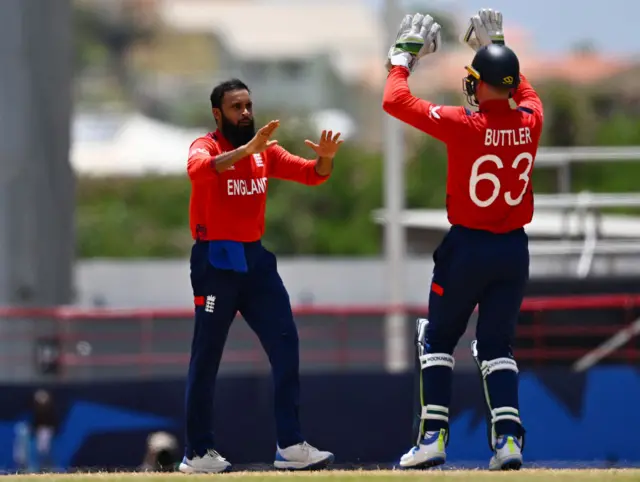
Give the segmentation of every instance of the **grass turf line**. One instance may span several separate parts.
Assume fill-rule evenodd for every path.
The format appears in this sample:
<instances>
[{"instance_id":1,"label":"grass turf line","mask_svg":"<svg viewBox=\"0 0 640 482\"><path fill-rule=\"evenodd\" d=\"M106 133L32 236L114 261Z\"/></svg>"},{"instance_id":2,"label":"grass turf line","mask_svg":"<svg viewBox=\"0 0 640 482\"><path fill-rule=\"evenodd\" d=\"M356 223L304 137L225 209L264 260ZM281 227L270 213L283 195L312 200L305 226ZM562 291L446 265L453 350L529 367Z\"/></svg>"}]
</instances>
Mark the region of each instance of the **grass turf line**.
<instances>
[{"instance_id":1,"label":"grass turf line","mask_svg":"<svg viewBox=\"0 0 640 482\"><path fill-rule=\"evenodd\" d=\"M402 482L484 482L497 481L536 482L540 481L563 482L585 481L612 482L640 481L640 470L623 469L603 470L605 469L573 470L528 469L517 472L501 472L497 473L485 471L462 470L440 471L436 470L424 471L341 471L337 470L320 472L232 472L227 474L203 475L190 475L175 473L160 474L154 473L117 473L17 475L3 475L0 482L95 482L189 482L195 479L202 480L217 480L235 482L239 480L273 482L309 479L315 482L366 482L374 479L378 481L388 480Z\"/></svg>"}]
</instances>

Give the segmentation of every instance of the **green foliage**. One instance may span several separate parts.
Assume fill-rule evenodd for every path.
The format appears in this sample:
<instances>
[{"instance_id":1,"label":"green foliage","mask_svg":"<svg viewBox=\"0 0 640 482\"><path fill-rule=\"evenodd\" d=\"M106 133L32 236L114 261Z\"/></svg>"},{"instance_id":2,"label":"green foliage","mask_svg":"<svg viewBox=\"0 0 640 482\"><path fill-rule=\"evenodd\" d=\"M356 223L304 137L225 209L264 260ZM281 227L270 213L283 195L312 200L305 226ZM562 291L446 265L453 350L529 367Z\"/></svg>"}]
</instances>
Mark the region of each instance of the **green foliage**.
<instances>
[{"instance_id":1,"label":"green foliage","mask_svg":"<svg viewBox=\"0 0 640 482\"><path fill-rule=\"evenodd\" d=\"M635 114L615 98L615 92L607 94L568 84L552 83L539 89L545 105L545 133L543 137L544 145L565 147L584 146L607 146L640 145L640 121ZM573 191L589 190L595 192L631 192L637 189L636 179L640 176L640 163L628 163L608 162L604 159L600 162L594 162L575 165L571 167Z\"/></svg>"},{"instance_id":2,"label":"green foliage","mask_svg":"<svg viewBox=\"0 0 640 482\"><path fill-rule=\"evenodd\" d=\"M376 226L371 222L371 209L382 205L380 188L382 163L380 154L362 152L357 146L345 143L334 161L334 173L329 181L320 186L310 187L280 180L270 180L267 208L267 229L264 241L277 252L285 254L313 254L342 255L374 254L380 249ZM301 142L304 137L290 133L278 136L279 142L290 151L313 159L313 152Z\"/></svg>"},{"instance_id":3,"label":"green foliage","mask_svg":"<svg viewBox=\"0 0 640 482\"><path fill-rule=\"evenodd\" d=\"M542 88L540 93L544 101L545 109L545 144L553 146L568 146L591 145L596 124L593 108L592 101L582 90L566 83L553 83Z\"/></svg>"},{"instance_id":4,"label":"green foliage","mask_svg":"<svg viewBox=\"0 0 640 482\"><path fill-rule=\"evenodd\" d=\"M99 17L92 10L78 6L75 6L73 13L74 45L75 60L74 64L76 72L80 72L87 67L106 64L109 56L109 52L107 46L99 40Z\"/></svg>"},{"instance_id":5,"label":"green foliage","mask_svg":"<svg viewBox=\"0 0 640 482\"><path fill-rule=\"evenodd\" d=\"M267 226L265 242L279 254L365 255L378 253L380 246L378 228L371 220L371 210L381 205L381 156L377 153L368 153L346 142L335 160L334 173L329 181L320 186L311 187L274 179L270 181L267 208ZM154 257L183 256L187 254L191 244L188 220L190 184L186 176L109 179L81 178L78 183L77 200L78 256L83 257ZM305 136L291 132L281 132L278 138L281 145L295 153L312 158L313 153L303 142Z\"/></svg>"},{"instance_id":6,"label":"green foliage","mask_svg":"<svg viewBox=\"0 0 640 482\"><path fill-rule=\"evenodd\" d=\"M604 159L602 163L590 163L576 166L573 171L573 182L575 191L586 190L597 192L636 192L640 175L640 163L605 162ZM627 145L640 145L640 120L620 115L615 116L598 126L594 136L596 145L622 146ZM632 210L615 210L619 212L635 212Z\"/></svg>"},{"instance_id":7,"label":"green foliage","mask_svg":"<svg viewBox=\"0 0 640 482\"><path fill-rule=\"evenodd\" d=\"M381 229L371 220L371 212L383 205L383 160L381 152L373 152L352 142L345 142L336 158L334 172L330 180L321 186L313 187L272 179L269 185L265 242L280 255L375 255L381 250ZM190 184L185 172L184 176L131 179L79 179L77 197L78 255L82 257L165 257L186 256L191 246L188 218ZM544 144L550 146L608 145L640 145L640 121L627 106L616 107L616 101L577 88L554 84L540 89L545 105L545 123ZM406 204L408 208L444 208L446 187L446 149L442 143L407 127ZM640 163L604 163L577 165L572 168L574 191L586 189L597 192L617 192L634 191L640 174ZM300 125L294 130L279 130L277 138L284 147L296 154L312 158L313 152L302 142L307 138L316 141L319 133L310 133L307 127ZM532 177L537 192L555 191L556 172L549 169L536 169ZM599 105L613 106L606 115L599 111ZM293 119L282 125L294 125Z\"/></svg>"},{"instance_id":8,"label":"green foliage","mask_svg":"<svg viewBox=\"0 0 640 482\"><path fill-rule=\"evenodd\" d=\"M163 257L185 255L190 245L190 236L187 217L189 201L190 186L187 177L161 177L152 176L138 179L127 178L119 179L83 178L78 181L76 219L79 257Z\"/></svg>"},{"instance_id":9,"label":"green foliage","mask_svg":"<svg viewBox=\"0 0 640 482\"><path fill-rule=\"evenodd\" d=\"M422 136L414 153L409 157L405 171L405 181L407 197L406 202L406 208L444 208L446 196L446 187L447 157L445 144L426 136Z\"/></svg>"}]
</instances>

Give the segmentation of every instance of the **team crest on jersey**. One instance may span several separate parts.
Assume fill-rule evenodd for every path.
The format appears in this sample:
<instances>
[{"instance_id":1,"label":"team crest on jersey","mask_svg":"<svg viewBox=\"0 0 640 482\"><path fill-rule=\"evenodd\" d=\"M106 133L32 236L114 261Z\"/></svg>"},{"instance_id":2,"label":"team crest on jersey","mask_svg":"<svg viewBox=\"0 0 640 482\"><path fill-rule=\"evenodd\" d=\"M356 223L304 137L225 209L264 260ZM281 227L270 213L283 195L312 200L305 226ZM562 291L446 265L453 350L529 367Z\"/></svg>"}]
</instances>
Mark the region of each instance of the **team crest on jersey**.
<instances>
[{"instance_id":1,"label":"team crest on jersey","mask_svg":"<svg viewBox=\"0 0 640 482\"><path fill-rule=\"evenodd\" d=\"M262 157L261 154L258 153L253 155L256 166L257 167L264 167L264 162Z\"/></svg>"}]
</instances>

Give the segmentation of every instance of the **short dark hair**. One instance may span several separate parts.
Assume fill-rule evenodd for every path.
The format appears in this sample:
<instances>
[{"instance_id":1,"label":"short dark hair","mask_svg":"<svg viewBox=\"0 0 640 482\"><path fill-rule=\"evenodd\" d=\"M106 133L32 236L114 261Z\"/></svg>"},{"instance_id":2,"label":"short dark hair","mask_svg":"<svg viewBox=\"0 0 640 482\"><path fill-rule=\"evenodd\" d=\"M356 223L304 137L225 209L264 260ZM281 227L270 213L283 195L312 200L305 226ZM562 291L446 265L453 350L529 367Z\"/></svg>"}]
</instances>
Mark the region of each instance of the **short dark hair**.
<instances>
[{"instance_id":1,"label":"short dark hair","mask_svg":"<svg viewBox=\"0 0 640 482\"><path fill-rule=\"evenodd\" d=\"M238 90L247 90L250 94L251 92L247 85L243 82L236 78L235 78L219 83L213 90L210 96L211 107L221 109L222 102L224 95L228 92Z\"/></svg>"}]
</instances>

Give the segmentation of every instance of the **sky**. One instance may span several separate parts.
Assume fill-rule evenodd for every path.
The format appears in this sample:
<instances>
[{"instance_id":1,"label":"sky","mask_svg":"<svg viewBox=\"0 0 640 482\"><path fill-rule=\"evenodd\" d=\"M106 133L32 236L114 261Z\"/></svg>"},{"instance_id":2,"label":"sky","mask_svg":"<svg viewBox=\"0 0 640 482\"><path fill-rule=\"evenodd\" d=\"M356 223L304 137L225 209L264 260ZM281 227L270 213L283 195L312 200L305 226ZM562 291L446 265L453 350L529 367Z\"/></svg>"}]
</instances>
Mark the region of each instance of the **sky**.
<instances>
[{"instance_id":1,"label":"sky","mask_svg":"<svg viewBox=\"0 0 640 482\"><path fill-rule=\"evenodd\" d=\"M560 53L570 50L574 44L590 39L598 51L615 55L640 56L640 29L638 23L640 16L640 0L607 0L599 3L594 0L533 0L529 1L515 0L408 0L406 4L425 4L425 12L430 4L437 8L449 8L453 6L457 11L468 12L469 16L481 8L493 8L502 12L506 22L512 21L527 30L534 36L537 50L552 53ZM375 8L380 8L385 0L365 0Z\"/></svg>"}]
</instances>

